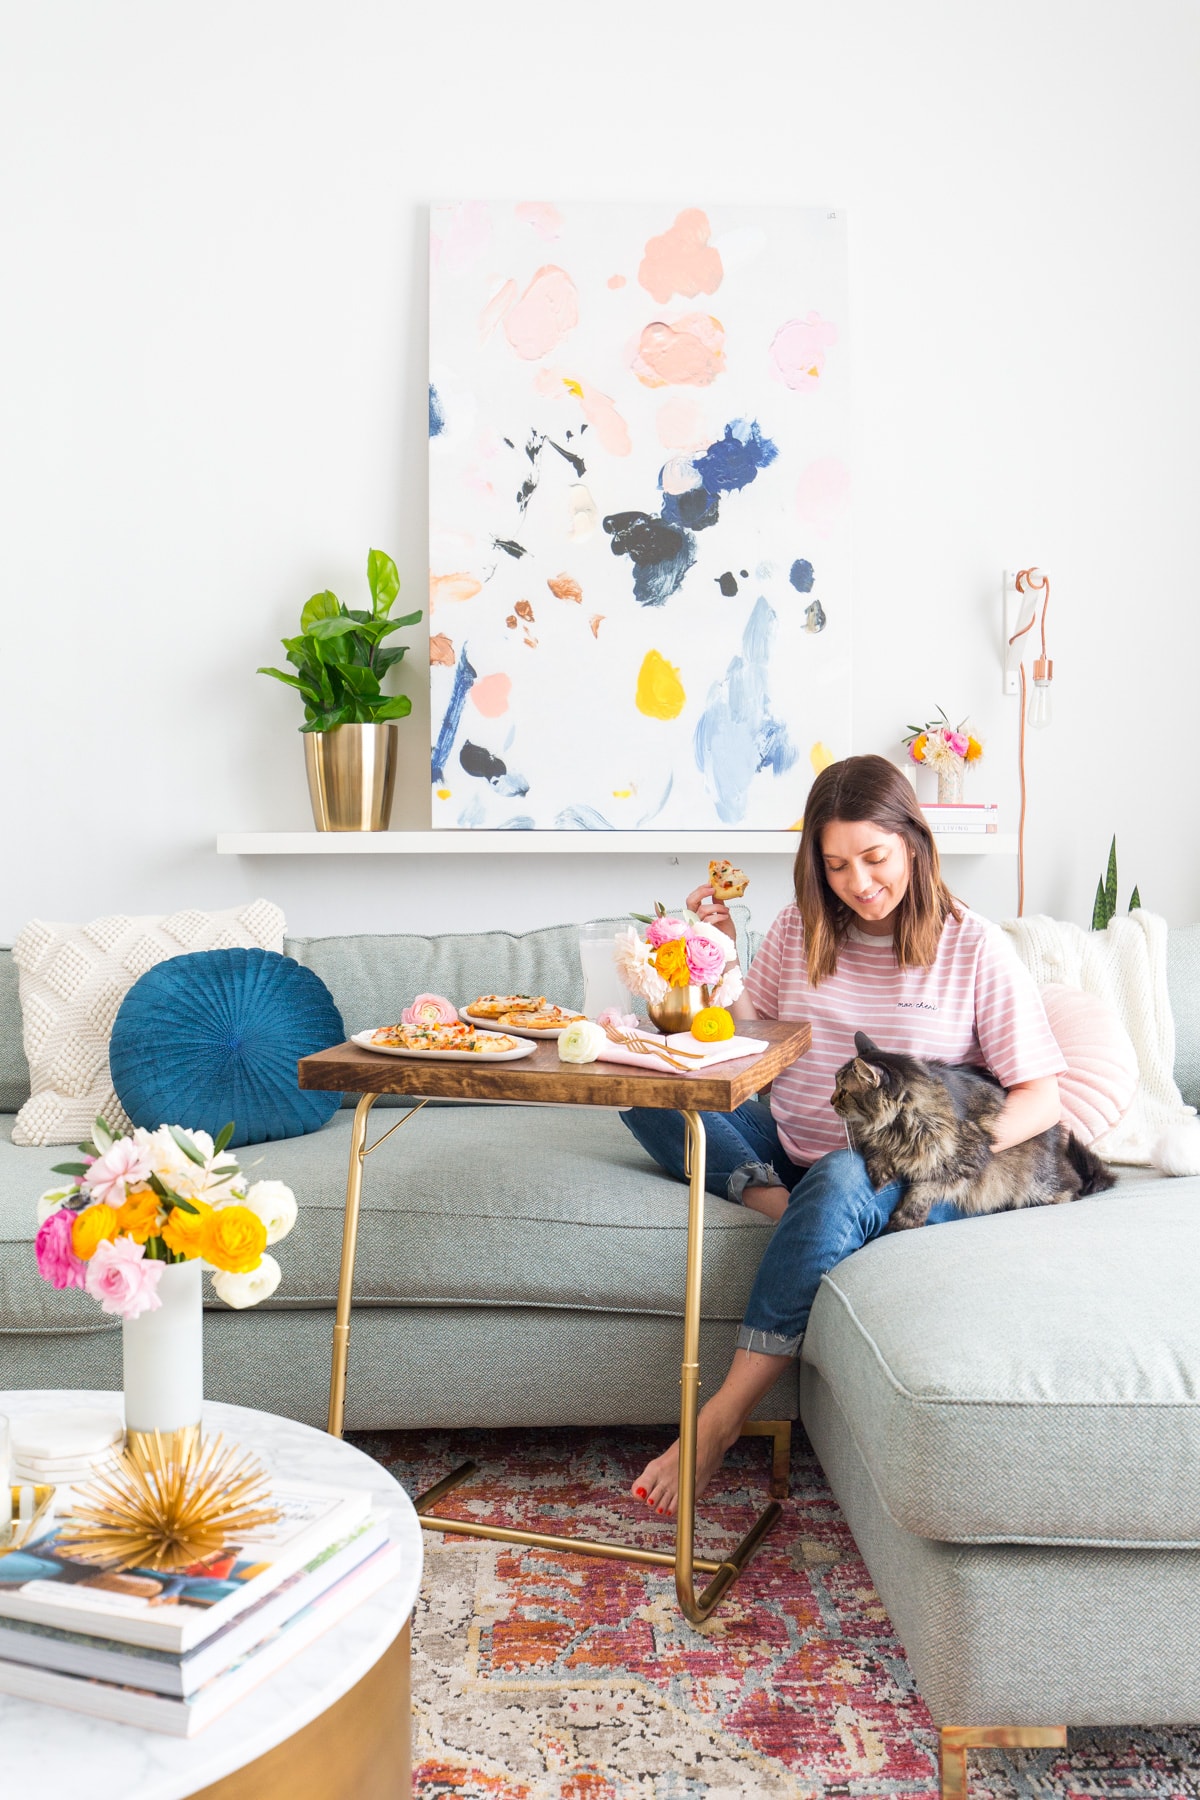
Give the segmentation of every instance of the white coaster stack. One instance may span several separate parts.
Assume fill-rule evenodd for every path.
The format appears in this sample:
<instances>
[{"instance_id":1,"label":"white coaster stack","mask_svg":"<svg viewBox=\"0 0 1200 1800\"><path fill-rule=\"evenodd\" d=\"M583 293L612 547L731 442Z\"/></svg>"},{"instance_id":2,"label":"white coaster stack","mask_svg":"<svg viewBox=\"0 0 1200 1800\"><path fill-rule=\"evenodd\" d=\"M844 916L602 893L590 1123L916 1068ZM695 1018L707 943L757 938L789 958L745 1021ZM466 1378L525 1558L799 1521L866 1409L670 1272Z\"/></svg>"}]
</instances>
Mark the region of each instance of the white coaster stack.
<instances>
[{"instance_id":1,"label":"white coaster stack","mask_svg":"<svg viewBox=\"0 0 1200 1800\"><path fill-rule=\"evenodd\" d=\"M74 1409L20 1414L11 1420L12 1481L20 1483L50 1484L56 1487L80 1484L116 1464L124 1443L124 1423L120 1413L99 1409Z\"/></svg>"}]
</instances>

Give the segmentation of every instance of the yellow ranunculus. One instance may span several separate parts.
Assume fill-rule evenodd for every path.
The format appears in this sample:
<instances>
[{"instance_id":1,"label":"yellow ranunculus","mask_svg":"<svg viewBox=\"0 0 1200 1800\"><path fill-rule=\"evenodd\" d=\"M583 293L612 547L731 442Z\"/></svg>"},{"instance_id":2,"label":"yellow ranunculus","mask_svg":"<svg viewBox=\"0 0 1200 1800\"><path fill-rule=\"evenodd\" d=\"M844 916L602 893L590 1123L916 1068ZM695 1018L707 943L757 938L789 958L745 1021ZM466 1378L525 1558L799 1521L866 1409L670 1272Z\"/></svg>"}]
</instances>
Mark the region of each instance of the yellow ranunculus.
<instances>
[{"instance_id":1,"label":"yellow ranunculus","mask_svg":"<svg viewBox=\"0 0 1200 1800\"><path fill-rule=\"evenodd\" d=\"M928 742L928 734L921 733L912 741L910 752L913 761L919 763L923 762L925 749Z\"/></svg>"},{"instance_id":2,"label":"yellow ranunculus","mask_svg":"<svg viewBox=\"0 0 1200 1800\"><path fill-rule=\"evenodd\" d=\"M134 1242L143 1243L158 1233L162 1217L160 1200L153 1190L147 1187L127 1191L126 1201L117 1214L119 1234L128 1235Z\"/></svg>"},{"instance_id":3,"label":"yellow ranunculus","mask_svg":"<svg viewBox=\"0 0 1200 1800\"><path fill-rule=\"evenodd\" d=\"M982 742L972 735L968 734L968 747L964 757L967 762L973 762L979 759L983 753L983 747Z\"/></svg>"},{"instance_id":4,"label":"yellow ranunculus","mask_svg":"<svg viewBox=\"0 0 1200 1800\"><path fill-rule=\"evenodd\" d=\"M654 953L653 959L656 972L672 986L685 987L691 985L691 976L687 965L685 945L683 939L672 939L658 946Z\"/></svg>"},{"instance_id":5,"label":"yellow ranunculus","mask_svg":"<svg viewBox=\"0 0 1200 1800\"><path fill-rule=\"evenodd\" d=\"M85 1261L90 1260L100 1242L110 1240L116 1235L119 1228L117 1211L104 1203L96 1203L76 1215L72 1230L72 1247L76 1256Z\"/></svg>"},{"instance_id":6,"label":"yellow ranunculus","mask_svg":"<svg viewBox=\"0 0 1200 1800\"><path fill-rule=\"evenodd\" d=\"M208 1220L201 1254L217 1268L235 1274L245 1273L257 1268L267 1242L266 1228L261 1219L246 1206L234 1204L213 1211Z\"/></svg>"},{"instance_id":7,"label":"yellow ranunculus","mask_svg":"<svg viewBox=\"0 0 1200 1800\"><path fill-rule=\"evenodd\" d=\"M196 1212L189 1212L179 1205L172 1207L160 1234L170 1250L190 1259L208 1254L205 1245L208 1223L213 1209L203 1201L193 1200L189 1203L196 1208Z\"/></svg>"}]
</instances>

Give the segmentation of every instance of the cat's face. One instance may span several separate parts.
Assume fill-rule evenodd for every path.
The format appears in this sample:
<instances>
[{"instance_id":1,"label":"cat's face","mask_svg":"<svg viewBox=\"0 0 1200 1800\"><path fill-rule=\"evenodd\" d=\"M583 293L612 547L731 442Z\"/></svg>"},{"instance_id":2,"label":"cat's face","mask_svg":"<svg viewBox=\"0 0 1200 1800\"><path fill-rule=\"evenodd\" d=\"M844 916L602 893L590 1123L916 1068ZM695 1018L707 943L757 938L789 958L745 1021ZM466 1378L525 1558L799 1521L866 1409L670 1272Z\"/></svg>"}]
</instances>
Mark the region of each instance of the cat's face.
<instances>
[{"instance_id":1,"label":"cat's face","mask_svg":"<svg viewBox=\"0 0 1200 1800\"><path fill-rule=\"evenodd\" d=\"M837 1071L831 1104L841 1117L851 1124L868 1125L875 1129L886 1128L910 1102L909 1082L904 1078L903 1059L893 1059L878 1049L861 1031L855 1038L857 1054Z\"/></svg>"}]
</instances>

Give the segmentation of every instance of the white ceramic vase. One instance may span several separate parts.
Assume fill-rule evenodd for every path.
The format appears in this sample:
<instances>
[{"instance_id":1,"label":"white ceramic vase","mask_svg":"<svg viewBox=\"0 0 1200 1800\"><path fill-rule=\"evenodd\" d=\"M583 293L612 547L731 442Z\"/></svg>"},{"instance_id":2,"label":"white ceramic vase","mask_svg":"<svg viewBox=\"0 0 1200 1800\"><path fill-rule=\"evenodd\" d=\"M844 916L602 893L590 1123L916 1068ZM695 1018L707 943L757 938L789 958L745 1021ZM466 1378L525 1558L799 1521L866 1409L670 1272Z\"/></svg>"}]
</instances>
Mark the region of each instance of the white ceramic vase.
<instances>
[{"instance_id":1,"label":"white ceramic vase","mask_svg":"<svg viewBox=\"0 0 1200 1800\"><path fill-rule=\"evenodd\" d=\"M203 1395L202 1281L204 1266L199 1258L164 1266L158 1290L162 1306L123 1323L123 1383L127 1431L168 1434L199 1427Z\"/></svg>"}]
</instances>

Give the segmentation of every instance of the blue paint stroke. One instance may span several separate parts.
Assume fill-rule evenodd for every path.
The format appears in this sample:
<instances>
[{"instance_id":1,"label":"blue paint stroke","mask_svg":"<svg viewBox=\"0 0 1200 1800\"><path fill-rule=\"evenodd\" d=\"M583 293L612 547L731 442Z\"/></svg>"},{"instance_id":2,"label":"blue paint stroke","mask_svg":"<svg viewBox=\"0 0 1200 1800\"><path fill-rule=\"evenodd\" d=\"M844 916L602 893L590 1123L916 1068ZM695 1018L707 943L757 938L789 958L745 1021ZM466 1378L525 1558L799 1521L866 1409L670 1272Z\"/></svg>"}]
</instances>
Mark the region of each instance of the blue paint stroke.
<instances>
[{"instance_id":1,"label":"blue paint stroke","mask_svg":"<svg viewBox=\"0 0 1200 1800\"><path fill-rule=\"evenodd\" d=\"M693 462L704 489L711 493L726 493L740 490L752 483L758 474L776 460L779 450L773 441L763 437L758 421L736 420L726 425L722 439L713 444Z\"/></svg>"},{"instance_id":2,"label":"blue paint stroke","mask_svg":"<svg viewBox=\"0 0 1200 1800\"><path fill-rule=\"evenodd\" d=\"M445 417L440 398L434 385L430 382L428 392L428 434L431 439L442 434L445 429Z\"/></svg>"},{"instance_id":3,"label":"blue paint stroke","mask_svg":"<svg viewBox=\"0 0 1200 1800\"><path fill-rule=\"evenodd\" d=\"M671 794L673 787L673 771L668 776L666 784L658 803L642 815L638 822L639 829L645 826L661 814Z\"/></svg>"},{"instance_id":4,"label":"blue paint stroke","mask_svg":"<svg viewBox=\"0 0 1200 1800\"><path fill-rule=\"evenodd\" d=\"M745 628L741 653L730 660L725 677L712 685L705 710L697 725L694 741L695 758L723 823L735 824L744 819L750 787L755 775L769 768L778 776L795 765L798 754L784 725L770 714L768 675L772 645L776 634L777 617L764 598L759 598Z\"/></svg>"},{"instance_id":5,"label":"blue paint stroke","mask_svg":"<svg viewBox=\"0 0 1200 1800\"><path fill-rule=\"evenodd\" d=\"M719 519L719 496L711 493L702 485L681 494L664 494L661 509L661 516L664 521L695 531L704 530L716 524Z\"/></svg>"},{"instance_id":6,"label":"blue paint stroke","mask_svg":"<svg viewBox=\"0 0 1200 1800\"><path fill-rule=\"evenodd\" d=\"M814 585L814 569L811 562L802 558L798 558L792 563L789 575L790 584L800 593L810 593Z\"/></svg>"},{"instance_id":7,"label":"blue paint stroke","mask_svg":"<svg viewBox=\"0 0 1200 1800\"><path fill-rule=\"evenodd\" d=\"M480 827L484 821L484 809L481 797L476 792L471 798L466 806L460 811L457 821L458 827L466 829Z\"/></svg>"},{"instance_id":8,"label":"blue paint stroke","mask_svg":"<svg viewBox=\"0 0 1200 1800\"><path fill-rule=\"evenodd\" d=\"M434 748L432 758L432 781L436 784L444 781L446 766L449 760L460 725L467 696L478 675L468 660L465 643L457 661L452 692Z\"/></svg>"},{"instance_id":9,"label":"blue paint stroke","mask_svg":"<svg viewBox=\"0 0 1200 1800\"><path fill-rule=\"evenodd\" d=\"M522 797L529 792L529 783L522 775L506 772L492 780L491 784L497 793L511 797Z\"/></svg>"},{"instance_id":10,"label":"blue paint stroke","mask_svg":"<svg viewBox=\"0 0 1200 1800\"><path fill-rule=\"evenodd\" d=\"M535 820L531 816L525 815L516 815L494 828L500 830L532 830L536 828Z\"/></svg>"},{"instance_id":11,"label":"blue paint stroke","mask_svg":"<svg viewBox=\"0 0 1200 1800\"><path fill-rule=\"evenodd\" d=\"M611 830L615 829L600 813L590 806L583 805L576 807L570 807L559 812L555 819L555 828L565 830Z\"/></svg>"}]
</instances>

